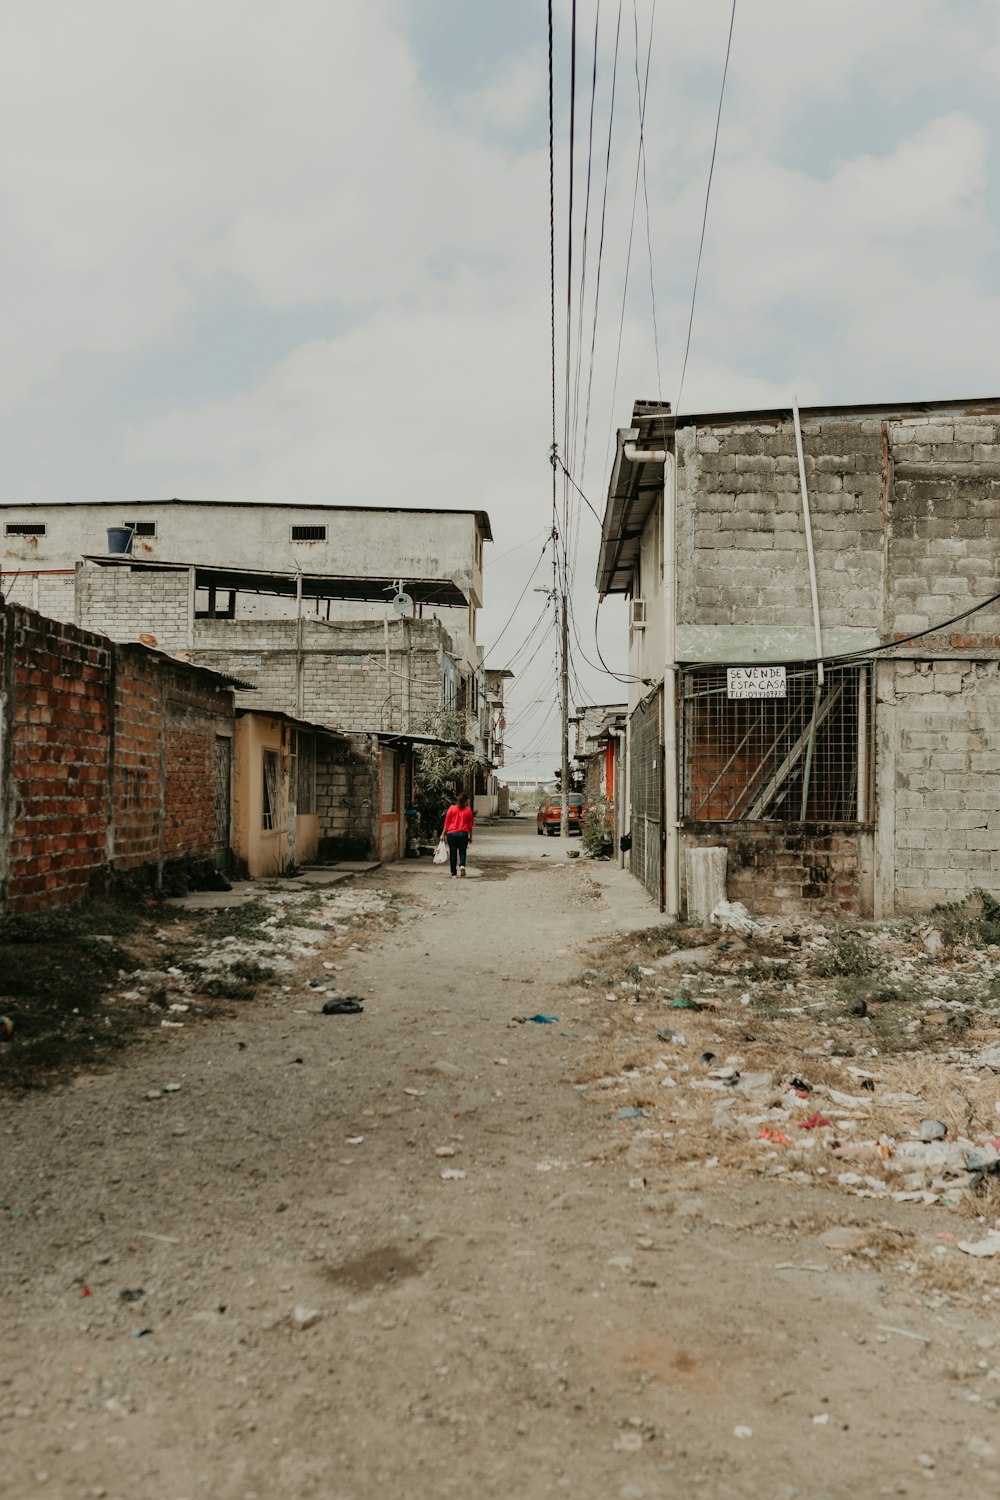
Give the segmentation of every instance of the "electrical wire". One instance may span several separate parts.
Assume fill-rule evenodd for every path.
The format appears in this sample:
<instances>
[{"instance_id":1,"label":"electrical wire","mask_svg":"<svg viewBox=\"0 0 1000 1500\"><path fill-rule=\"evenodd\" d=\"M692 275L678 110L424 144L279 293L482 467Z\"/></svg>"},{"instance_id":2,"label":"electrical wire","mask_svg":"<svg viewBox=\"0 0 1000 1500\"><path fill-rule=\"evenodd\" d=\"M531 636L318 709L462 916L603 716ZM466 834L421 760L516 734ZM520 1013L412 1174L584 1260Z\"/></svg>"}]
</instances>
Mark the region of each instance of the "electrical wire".
<instances>
[{"instance_id":1,"label":"electrical wire","mask_svg":"<svg viewBox=\"0 0 1000 1500\"><path fill-rule=\"evenodd\" d=\"M596 0L595 19L588 135L586 182L581 254L581 268L577 332L576 365L574 379L573 408L572 426L573 430L571 453L574 463L579 425L579 400L582 369L584 307L585 308L593 150L593 141L599 43L600 11L600 0Z\"/></svg>"},{"instance_id":2,"label":"electrical wire","mask_svg":"<svg viewBox=\"0 0 1000 1500\"><path fill-rule=\"evenodd\" d=\"M492 654L509 627L535 575L547 549L549 543L547 539L535 564L519 596L511 613L497 637L485 653L486 657Z\"/></svg>"},{"instance_id":3,"label":"electrical wire","mask_svg":"<svg viewBox=\"0 0 1000 1500\"><path fill-rule=\"evenodd\" d=\"M526 649L538 627L544 619L547 608L546 604L546 608L536 621L530 632L509 662L502 670L508 671L512 669L520 654ZM546 639L544 633L540 638L535 650L526 662L522 663L519 669L519 675L523 675Z\"/></svg>"},{"instance_id":4,"label":"electrical wire","mask_svg":"<svg viewBox=\"0 0 1000 1500\"><path fill-rule=\"evenodd\" d=\"M484 567L488 568L519 551L531 543L548 534L546 530L542 530L528 538L514 547L499 555L492 557L485 563Z\"/></svg>"},{"instance_id":5,"label":"electrical wire","mask_svg":"<svg viewBox=\"0 0 1000 1500\"><path fill-rule=\"evenodd\" d=\"M566 468L561 459L557 455L557 460L571 486L585 503L597 521L599 525L603 527L603 522L601 517L589 499Z\"/></svg>"},{"instance_id":6,"label":"electrical wire","mask_svg":"<svg viewBox=\"0 0 1000 1500\"><path fill-rule=\"evenodd\" d=\"M606 214L614 117L622 6L623 0L619 0L616 29L612 74L600 231L595 287L584 426L579 472L585 476L595 357L602 265L605 236ZM569 456L576 469L575 453Z\"/></svg>"},{"instance_id":7,"label":"electrical wire","mask_svg":"<svg viewBox=\"0 0 1000 1500\"><path fill-rule=\"evenodd\" d=\"M650 44L647 51L645 85L641 89L638 68L638 22L636 0L632 0L635 30L635 72L639 110L640 128L639 150L642 167L642 178L645 209L646 232L655 359L657 376L658 399L662 402L662 383L656 310L648 187L644 129L645 104L648 93L649 69L652 35L655 18L656 0L653 0L650 17Z\"/></svg>"},{"instance_id":8,"label":"electrical wire","mask_svg":"<svg viewBox=\"0 0 1000 1500\"><path fill-rule=\"evenodd\" d=\"M640 116L640 149L637 156L633 190L633 195L619 326L611 404L611 415L604 464L605 472L607 470L614 425L614 411L620 367L621 349L633 244L635 215L642 158L641 147L645 105L645 93L641 97ZM648 46L645 73L648 89L649 65L653 35L651 26Z\"/></svg>"},{"instance_id":9,"label":"electrical wire","mask_svg":"<svg viewBox=\"0 0 1000 1500\"><path fill-rule=\"evenodd\" d=\"M681 373L674 409L675 416L680 410L684 383L691 343L697 293L706 230L710 196L719 137L723 104L731 50L737 0L732 0L732 5L726 51L706 191L692 294L686 341Z\"/></svg>"},{"instance_id":10,"label":"electrical wire","mask_svg":"<svg viewBox=\"0 0 1000 1500\"><path fill-rule=\"evenodd\" d=\"M1000 590L992 595L950 618L907 636L853 651L818 657L801 657L764 663L759 665L780 665L788 667L817 665L820 660L826 665L833 665L855 661L862 661L941 632L1000 601ZM744 662L692 663L687 670L710 666L745 665Z\"/></svg>"},{"instance_id":11,"label":"electrical wire","mask_svg":"<svg viewBox=\"0 0 1000 1500\"><path fill-rule=\"evenodd\" d=\"M553 16L553 0L548 0L548 98L549 120L549 200L550 230L550 311L551 333L551 441L554 450L556 442L556 398L557 392L556 355L556 295L555 260L554 95Z\"/></svg>"}]
</instances>

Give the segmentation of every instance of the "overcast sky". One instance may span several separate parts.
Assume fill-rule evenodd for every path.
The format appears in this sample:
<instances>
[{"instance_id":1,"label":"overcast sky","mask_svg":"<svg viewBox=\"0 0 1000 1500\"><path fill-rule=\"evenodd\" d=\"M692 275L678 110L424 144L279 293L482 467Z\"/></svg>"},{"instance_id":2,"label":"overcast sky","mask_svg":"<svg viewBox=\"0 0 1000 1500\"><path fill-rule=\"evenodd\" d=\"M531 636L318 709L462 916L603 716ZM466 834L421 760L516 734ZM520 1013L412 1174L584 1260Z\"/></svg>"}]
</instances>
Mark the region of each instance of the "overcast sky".
<instances>
[{"instance_id":1,"label":"overcast sky","mask_svg":"<svg viewBox=\"0 0 1000 1500\"><path fill-rule=\"evenodd\" d=\"M0 49L0 279L5 303L0 358L0 493L5 500L181 497L486 508L496 536L479 638L490 647L526 583L550 519L547 85L545 0L156 0L36 0L6 7ZM997 158L1000 10L995 0L739 0L683 408L826 401L992 395L1000 392L1000 171ZM676 398L731 0L656 3L645 132L660 370L654 347L644 208L640 189L617 389L612 395L637 156L636 26L643 73L653 0L622 3L614 126L586 467L576 477L601 511L613 428L627 424L633 398ZM558 739L550 717L554 640L540 629L514 668L542 646L511 692L509 743L547 771ZM569 0L559 0L556 36L560 370L564 348ZM591 210L602 193L618 0L601 0ZM596 0L578 0L577 207L583 207ZM576 535L576 611L583 651L593 657L595 520L583 507ZM531 587L490 662L516 652L546 600ZM601 642L612 665L622 662L623 616L613 604L602 609ZM623 690L576 659L580 697L613 702ZM599 217L591 219L582 387L586 388ZM582 213L573 252L582 263Z\"/></svg>"}]
</instances>

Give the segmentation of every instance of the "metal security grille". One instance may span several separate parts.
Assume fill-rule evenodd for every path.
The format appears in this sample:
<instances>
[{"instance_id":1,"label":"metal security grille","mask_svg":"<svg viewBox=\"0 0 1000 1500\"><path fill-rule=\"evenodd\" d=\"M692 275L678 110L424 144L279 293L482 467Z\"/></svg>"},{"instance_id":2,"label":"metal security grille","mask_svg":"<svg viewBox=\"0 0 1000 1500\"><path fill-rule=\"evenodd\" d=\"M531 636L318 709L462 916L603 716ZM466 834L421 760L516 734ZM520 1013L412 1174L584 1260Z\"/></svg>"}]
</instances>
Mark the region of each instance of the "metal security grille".
<instances>
[{"instance_id":1,"label":"metal security grille","mask_svg":"<svg viewBox=\"0 0 1000 1500\"><path fill-rule=\"evenodd\" d=\"M683 706L683 813L688 819L709 821L864 822L869 820L873 733L873 672L865 665L825 669L825 681L820 687L814 667L788 668L785 698L728 698L726 668L703 669L684 673Z\"/></svg>"},{"instance_id":2,"label":"metal security grille","mask_svg":"<svg viewBox=\"0 0 1000 1500\"><path fill-rule=\"evenodd\" d=\"M327 529L325 525L291 525L291 541L325 541L327 536Z\"/></svg>"},{"instance_id":3,"label":"metal security grille","mask_svg":"<svg viewBox=\"0 0 1000 1500\"><path fill-rule=\"evenodd\" d=\"M634 712L630 721L630 786L632 848L631 869L654 899L661 901L663 865L663 735L663 694L661 688Z\"/></svg>"},{"instance_id":4,"label":"metal security grille","mask_svg":"<svg viewBox=\"0 0 1000 1500\"><path fill-rule=\"evenodd\" d=\"M135 537L144 537L151 538L156 536L156 522L142 521L126 521L122 524L126 529L131 531Z\"/></svg>"},{"instance_id":5,"label":"metal security grille","mask_svg":"<svg viewBox=\"0 0 1000 1500\"><path fill-rule=\"evenodd\" d=\"M14 522L5 524L5 536L46 536L46 525L42 523Z\"/></svg>"}]
</instances>

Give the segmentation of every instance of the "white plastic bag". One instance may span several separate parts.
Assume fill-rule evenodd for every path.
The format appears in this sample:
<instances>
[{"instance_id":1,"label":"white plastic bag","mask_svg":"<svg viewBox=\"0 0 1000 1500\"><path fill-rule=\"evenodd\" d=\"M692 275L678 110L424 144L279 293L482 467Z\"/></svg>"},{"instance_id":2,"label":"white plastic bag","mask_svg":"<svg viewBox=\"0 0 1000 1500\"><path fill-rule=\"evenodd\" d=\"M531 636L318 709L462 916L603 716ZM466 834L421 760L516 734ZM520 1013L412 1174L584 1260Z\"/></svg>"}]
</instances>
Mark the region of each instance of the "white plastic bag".
<instances>
[{"instance_id":1,"label":"white plastic bag","mask_svg":"<svg viewBox=\"0 0 1000 1500\"><path fill-rule=\"evenodd\" d=\"M446 841L442 839L438 843L433 856L433 863L440 865L449 862L449 850Z\"/></svg>"},{"instance_id":2,"label":"white plastic bag","mask_svg":"<svg viewBox=\"0 0 1000 1500\"><path fill-rule=\"evenodd\" d=\"M744 935L760 934L763 930L759 925L751 919L746 907L740 902L730 902L725 900L718 903L709 917L712 924L721 927L723 931L729 931Z\"/></svg>"}]
</instances>

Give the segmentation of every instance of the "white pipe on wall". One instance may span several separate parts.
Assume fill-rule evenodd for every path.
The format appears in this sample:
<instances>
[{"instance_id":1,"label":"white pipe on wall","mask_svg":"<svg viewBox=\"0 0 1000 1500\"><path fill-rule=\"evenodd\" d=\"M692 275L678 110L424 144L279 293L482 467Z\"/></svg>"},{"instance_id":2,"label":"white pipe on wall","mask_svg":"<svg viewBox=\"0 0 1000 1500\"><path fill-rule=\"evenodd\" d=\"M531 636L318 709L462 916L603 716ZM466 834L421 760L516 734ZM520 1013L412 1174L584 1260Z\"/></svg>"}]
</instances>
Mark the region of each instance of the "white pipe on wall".
<instances>
[{"instance_id":1,"label":"white pipe on wall","mask_svg":"<svg viewBox=\"0 0 1000 1500\"><path fill-rule=\"evenodd\" d=\"M824 681L822 637L810 510L804 460L799 409L796 396L793 396L792 407L798 466L811 595L817 665L817 685L822 686Z\"/></svg>"},{"instance_id":2,"label":"white pipe on wall","mask_svg":"<svg viewBox=\"0 0 1000 1500\"><path fill-rule=\"evenodd\" d=\"M680 905L679 852L678 745L676 699L677 675L676 650L676 466L668 450L639 450L633 443L624 444L624 456L631 462L661 462L664 467L662 545L664 626L664 833L665 837L664 912L671 920L678 918Z\"/></svg>"}]
</instances>

